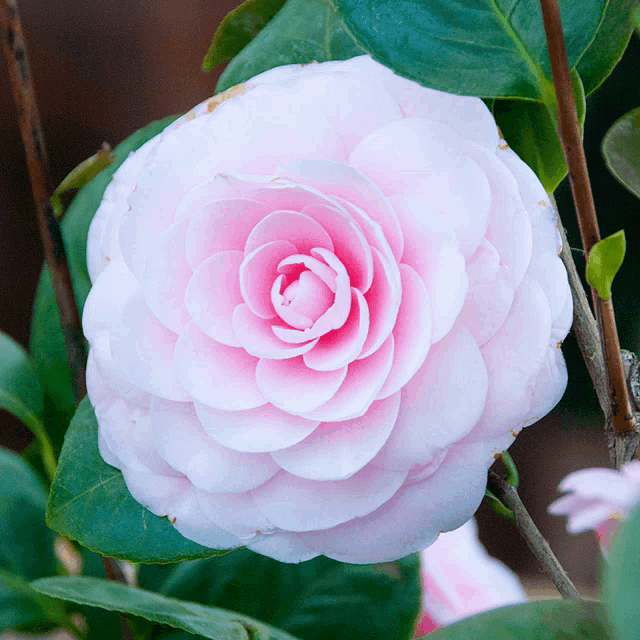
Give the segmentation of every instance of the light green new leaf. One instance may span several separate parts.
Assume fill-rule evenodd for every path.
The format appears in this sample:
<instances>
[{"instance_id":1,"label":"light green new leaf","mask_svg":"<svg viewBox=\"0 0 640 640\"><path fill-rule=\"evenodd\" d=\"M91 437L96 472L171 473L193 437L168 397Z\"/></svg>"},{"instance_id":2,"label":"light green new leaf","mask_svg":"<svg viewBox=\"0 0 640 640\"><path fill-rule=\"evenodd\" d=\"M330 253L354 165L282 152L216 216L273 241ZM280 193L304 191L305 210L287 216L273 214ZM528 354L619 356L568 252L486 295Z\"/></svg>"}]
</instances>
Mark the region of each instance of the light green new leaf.
<instances>
[{"instance_id":1,"label":"light green new leaf","mask_svg":"<svg viewBox=\"0 0 640 640\"><path fill-rule=\"evenodd\" d=\"M135 615L157 623L165 624L215 640L295 640L292 636L248 617L229 611L173 599L148 591L113 582L86 577L52 577L38 580L31 585L35 590L50 596L60 598L81 604L99 607Z\"/></svg>"},{"instance_id":2,"label":"light green new leaf","mask_svg":"<svg viewBox=\"0 0 640 640\"><path fill-rule=\"evenodd\" d=\"M225 17L214 34L212 43L204 58L202 65L202 71L210 71L219 64L231 59L256 37L262 29L284 5L286 0L247 0L237 7Z\"/></svg>"},{"instance_id":3,"label":"light green new leaf","mask_svg":"<svg viewBox=\"0 0 640 640\"><path fill-rule=\"evenodd\" d=\"M36 293L31 326L30 351L32 360L38 371L43 386L47 430L56 450L61 448L66 429L75 411L75 404L70 372L67 362L64 339L60 325L59 316L49 271L44 267ZM69 207L61 224L61 231L63 236L77 303L81 312L91 286L86 264L86 244L89 225L102 199L103 193L113 174L129 154L165 128L176 116L151 123L131 136L112 151L114 162L79 191Z\"/></svg>"},{"instance_id":4,"label":"light green new leaf","mask_svg":"<svg viewBox=\"0 0 640 640\"><path fill-rule=\"evenodd\" d=\"M338 16L328 0L288 0L284 6L259 34L231 61L221 76L216 89L217 93L223 91L273 67L289 64L306 63L314 61L344 60L366 53L356 43L346 30L342 21Z\"/></svg>"},{"instance_id":5,"label":"light green new leaf","mask_svg":"<svg viewBox=\"0 0 640 640\"><path fill-rule=\"evenodd\" d=\"M623 523L616 535L606 563L603 586L603 594L610 618L616 633L615 638L622 640L634 640L640 638L640 608L638 604L640 597L640 509L636 507L628 521Z\"/></svg>"},{"instance_id":6,"label":"light green new leaf","mask_svg":"<svg viewBox=\"0 0 640 640\"><path fill-rule=\"evenodd\" d=\"M53 573L56 569L53 551L53 534L45 525L46 492L37 474L16 454L0 448L0 629L25 626L49 620L60 623L64 618L64 610L59 603L43 597L32 590L28 583L33 579Z\"/></svg>"},{"instance_id":7,"label":"light green new leaf","mask_svg":"<svg viewBox=\"0 0 640 640\"><path fill-rule=\"evenodd\" d=\"M422 640L510 640L613 640L614 636L609 633L605 608L601 603L595 602L560 600L531 602L500 608L474 616L435 631Z\"/></svg>"},{"instance_id":8,"label":"light green new leaf","mask_svg":"<svg viewBox=\"0 0 640 640\"><path fill-rule=\"evenodd\" d=\"M620 182L635 195L640 198L640 107L629 112L614 123L603 139L602 148L606 163L609 169Z\"/></svg>"},{"instance_id":9,"label":"light green new leaf","mask_svg":"<svg viewBox=\"0 0 640 640\"><path fill-rule=\"evenodd\" d=\"M51 528L92 550L108 556L144 563L164 563L215 555L220 552L199 545L181 536L172 526L167 518L158 517L134 500L127 489L121 472L103 461L98 449L98 428L94 413L86 397L81 403L69 427L50 494L47 510L47 522Z\"/></svg>"},{"instance_id":10,"label":"light green new leaf","mask_svg":"<svg viewBox=\"0 0 640 640\"><path fill-rule=\"evenodd\" d=\"M612 282L623 261L626 248L625 232L622 230L596 243L590 251L587 263L586 278L589 285L596 289L600 298L606 301L610 299Z\"/></svg>"}]
</instances>

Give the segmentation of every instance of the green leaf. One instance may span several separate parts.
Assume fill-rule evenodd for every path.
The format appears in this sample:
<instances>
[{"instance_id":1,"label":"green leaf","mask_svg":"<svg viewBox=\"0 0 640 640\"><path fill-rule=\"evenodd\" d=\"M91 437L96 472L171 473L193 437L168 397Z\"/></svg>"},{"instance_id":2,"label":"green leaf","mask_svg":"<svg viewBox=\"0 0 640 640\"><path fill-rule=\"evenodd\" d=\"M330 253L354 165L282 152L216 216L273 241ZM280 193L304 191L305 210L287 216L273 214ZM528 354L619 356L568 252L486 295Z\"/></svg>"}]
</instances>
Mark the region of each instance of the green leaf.
<instances>
[{"instance_id":1,"label":"green leaf","mask_svg":"<svg viewBox=\"0 0 640 640\"><path fill-rule=\"evenodd\" d=\"M31 327L30 350L32 360L38 371L43 386L46 426L56 452L61 448L65 431L75 411L75 406L70 371L67 363L65 346L50 276L46 267L42 273L36 294ZM61 228L68 259L77 302L81 312L91 285L86 265L86 242L89 225L101 201L103 193L113 174L129 154L165 128L176 116L149 124L116 147L112 153L115 161L80 190L69 207L61 224Z\"/></svg>"},{"instance_id":2,"label":"green leaf","mask_svg":"<svg viewBox=\"0 0 640 640\"><path fill-rule=\"evenodd\" d=\"M242 615L224 610L168 598L151 592L117 583L86 577L52 577L38 580L32 583L32 587L41 593L79 603L132 614L159 623L168 625L215 640L293 640L292 636Z\"/></svg>"},{"instance_id":3,"label":"green leaf","mask_svg":"<svg viewBox=\"0 0 640 640\"><path fill-rule=\"evenodd\" d=\"M468 0L454 5L448 0L329 0L359 46L397 73L426 86L458 94L486 97L521 97L549 103L553 100L552 79L539 0ZM596 35L604 14L606 0L559 0L570 68L577 63Z\"/></svg>"},{"instance_id":4,"label":"green leaf","mask_svg":"<svg viewBox=\"0 0 640 640\"><path fill-rule=\"evenodd\" d=\"M551 105L525 100L509 100L497 99L494 106L494 116L499 127L508 144L534 171L548 192L553 192L560 182L567 174L567 167L563 150L557 131L556 109L555 102ZM575 99L580 123L583 128L586 108L584 91L578 74L574 71L572 75Z\"/></svg>"},{"instance_id":5,"label":"green leaf","mask_svg":"<svg viewBox=\"0 0 640 640\"><path fill-rule=\"evenodd\" d=\"M597 602L555 600L551 601L540 601L504 607L471 617L433 632L424 638L430 640L513 640L607 640L614 638L607 631L608 624L604 606Z\"/></svg>"},{"instance_id":6,"label":"green leaf","mask_svg":"<svg viewBox=\"0 0 640 640\"><path fill-rule=\"evenodd\" d=\"M604 137L602 148L606 163L609 169L620 182L635 195L640 198L640 107L629 112L615 122Z\"/></svg>"},{"instance_id":7,"label":"green leaf","mask_svg":"<svg viewBox=\"0 0 640 640\"><path fill-rule=\"evenodd\" d=\"M67 175L56 189L52 195L51 200L55 215L59 218L64 214L64 208L61 201L60 196L70 190L78 190L87 184L103 170L111 164L114 159L109 145L104 143L103 148L95 154L78 165Z\"/></svg>"},{"instance_id":8,"label":"green leaf","mask_svg":"<svg viewBox=\"0 0 640 640\"><path fill-rule=\"evenodd\" d=\"M209 71L221 63L231 59L256 37L262 29L276 14L284 5L286 0L246 0L225 17L216 31L211 45L205 56L202 65L202 71Z\"/></svg>"},{"instance_id":9,"label":"green leaf","mask_svg":"<svg viewBox=\"0 0 640 640\"><path fill-rule=\"evenodd\" d=\"M307 63L314 61L345 60L366 52L354 42L328 0L288 0L284 6L278 13L260 32L230 63L221 76L215 91L220 92L245 81L262 72L277 66L288 64Z\"/></svg>"},{"instance_id":10,"label":"green leaf","mask_svg":"<svg viewBox=\"0 0 640 640\"><path fill-rule=\"evenodd\" d=\"M615 537L611 550L607 558L603 584L603 595L612 624L616 632L615 637L621 640L630 640L640 638L640 609L637 602L640 597L640 510L636 507L627 521L623 522Z\"/></svg>"},{"instance_id":11,"label":"green leaf","mask_svg":"<svg viewBox=\"0 0 640 640\"><path fill-rule=\"evenodd\" d=\"M576 68L583 82L585 92L588 96L606 79L621 58L629 42L634 27L632 17L633 9L637 4L637 0L608 0L604 18L594 39L580 59Z\"/></svg>"},{"instance_id":12,"label":"green leaf","mask_svg":"<svg viewBox=\"0 0 640 640\"><path fill-rule=\"evenodd\" d=\"M38 438L46 470L52 479L55 470L56 462L52 446L44 427L42 419L43 415L43 395L38 375L25 350L9 336L4 333L0 332L0 408L8 411L24 423Z\"/></svg>"},{"instance_id":13,"label":"green leaf","mask_svg":"<svg viewBox=\"0 0 640 640\"><path fill-rule=\"evenodd\" d=\"M0 630L11 627L30 625L40 621L53 620L60 621L65 615L60 605L35 593L28 585L29 580L53 573L55 569L55 560L53 552L53 533L46 527L44 519L46 500L46 492L37 474L16 454L0 448L0 548Z\"/></svg>"},{"instance_id":14,"label":"green leaf","mask_svg":"<svg viewBox=\"0 0 640 640\"><path fill-rule=\"evenodd\" d=\"M47 510L47 523L56 531L103 555L145 563L163 563L215 555L220 552L199 545L181 536L171 525L168 519L154 515L131 497L120 471L104 462L98 450L98 427L93 410L86 397L81 403L69 427L50 494Z\"/></svg>"},{"instance_id":15,"label":"green leaf","mask_svg":"<svg viewBox=\"0 0 640 640\"><path fill-rule=\"evenodd\" d=\"M348 565L321 556L298 564L285 564L243 548L217 558L183 563L173 568L158 567L165 570L164 580L156 567L140 567L139 582L142 587L156 589L168 596L234 610L290 632L304 640L324 639L347 640L360 636L393 640L404 640L410 636L421 606L419 555L414 554L396 562L373 565Z\"/></svg>"},{"instance_id":16,"label":"green leaf","mask_svg":"<svg viewBox=\"0 0 640 640\"><path fill-rule=\"evenodd\" d=\"M612 282L624 259L626 244L624 231L622 230L596 243L590 251L587 263L586 276L588 284L596 289L600 298L606 301L610 299Z\"/></svg>"}]
</instances>

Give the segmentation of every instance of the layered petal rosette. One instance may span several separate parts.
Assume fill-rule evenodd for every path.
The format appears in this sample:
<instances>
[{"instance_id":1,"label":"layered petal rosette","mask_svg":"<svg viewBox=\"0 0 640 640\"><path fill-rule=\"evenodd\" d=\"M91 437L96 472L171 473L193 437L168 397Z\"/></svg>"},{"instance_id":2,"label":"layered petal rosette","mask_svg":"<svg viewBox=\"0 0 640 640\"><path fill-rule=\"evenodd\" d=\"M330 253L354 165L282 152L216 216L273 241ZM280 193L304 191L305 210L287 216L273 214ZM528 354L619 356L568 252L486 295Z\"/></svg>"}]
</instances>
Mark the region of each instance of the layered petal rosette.
<instances>
[{"instance_id":1,"label":"layered petal rosette","mask_svg":"<svg viewBox=\"0 0 640 640\"><path fill-rule=\"evenodd\" d=\"M402 79L366 56L347 61L277 67L196 107L129 157L115 175L90 228L87 259L93 286L84 311L84 329L91 346L87 384L99 425L100 448L105 461L121 469L133 497L158 515L167 515L184 536L213 548L247 547L276 559L296 562L322 554L344 561L366 563L395 559L430 545L441 532L457 528L470 518L483 498L487 468L522 427L537 420L555 405L565 389L566 373L559 346L572 321L572 305L553 208L533 172L505 145L487 108L479 99L447 95Z\"/></svg>"}]
</instances>

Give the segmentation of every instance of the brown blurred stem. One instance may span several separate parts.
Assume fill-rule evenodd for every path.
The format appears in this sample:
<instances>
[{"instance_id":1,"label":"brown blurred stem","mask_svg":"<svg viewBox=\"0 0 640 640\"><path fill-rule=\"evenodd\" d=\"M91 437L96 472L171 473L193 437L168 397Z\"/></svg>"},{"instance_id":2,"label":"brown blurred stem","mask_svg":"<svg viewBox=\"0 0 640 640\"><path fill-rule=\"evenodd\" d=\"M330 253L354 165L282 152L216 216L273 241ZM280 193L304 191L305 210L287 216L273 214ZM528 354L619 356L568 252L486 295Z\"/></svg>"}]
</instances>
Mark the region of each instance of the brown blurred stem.
<instances>
[{"instance_id":1,"label":"brown blurred stem","mask_svg":"<svg viewBox=\"0 0 640 640\"><path fill-rule=\"evenodd\" d=\"M56 301L59 311L72 378L75 399L77 403L86 395L85 376L86 356L80 318L75 299L60 228L50 203L50 197L53 191L49 167L28 61L16 0L0 0L0 20L4 53L7 59L12 90L18 113L20 127L44 251L45 259L51 274Z\"/></svg>"},{"instance_id":2,"label":"brown blurred stem","mask_svg":"<svg viewBox=\"0 0 640 640\"><path fill-rule=\"evenodd\" d=\"M108 580L119 582L128 585L128 582L120 564L113 558L103 556L103 562L106 576ZM121 632L122 640L134 640L134 633L126 617L123 613L120 618L121 624Z\"/></svg>"},{"instance_id":3,"label":"brown blurred stem","mask_svg":"<svg viewBox=\"0 0 640 640\"><path fill-rule=\"evenodd\" d=\"M580 599L579 593L560 564L547 542L538 529L521 501L516 489L495 471L489 469L488 486L489 490L507 507L512 510L515 518L515 525L531 550L564 599Z\"/></svg>"},{"instance_id":4,"label":"brown blurred stem","mask_svg":"<svg viewBox=\"0 0 640 640\"><path fill-rule=\"evenodd\" d=\"M560 15L557 0L540 0L554 83L557 106L559 136L562 143L569 172L569 177L583 246L587 260L592 247L600 240L600 236L575 104ZM612 302L603 300L592 287L595 315L604 357L609 411L605 411L616 431L623 433L632 433L635 426L635 417L631 409L618 338Z\"/></svg>"}]
</instances>

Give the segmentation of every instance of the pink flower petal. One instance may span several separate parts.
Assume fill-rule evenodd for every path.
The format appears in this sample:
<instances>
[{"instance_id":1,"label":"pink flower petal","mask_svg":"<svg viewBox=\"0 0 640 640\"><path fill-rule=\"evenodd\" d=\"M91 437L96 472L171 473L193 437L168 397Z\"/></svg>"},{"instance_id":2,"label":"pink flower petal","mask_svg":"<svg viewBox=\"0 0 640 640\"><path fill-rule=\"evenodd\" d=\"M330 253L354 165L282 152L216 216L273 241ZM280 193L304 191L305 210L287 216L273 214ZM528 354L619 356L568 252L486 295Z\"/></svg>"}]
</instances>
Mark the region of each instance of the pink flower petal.
<instances>
[{"instance_id":1,"label":"pink flower petal","mask_svg":"<svg viewBox=\"0 0 640 640\"><path fill-rule=\"evenodd\" d=\"M310 329L318 318L326 312L334 302L334 293L328 284L311 270L303 270L296 276L291 276L292 283L288 284L290 278L282 274L275 281L271 290L271 300L278 316L287 324L297 329ZM333 278L333 289L335 289L335 278Z\"/></svg>"},{"instance_id":2,"label":"pink flower petal","mask_svg":"<svg viewBox=\"0 0 640 640\"><path fill-rule=\"evenodd\" d=\"M203 262L212 255L221 251L244 251L246 241L253 228L265 217L270 213L270 209L264 205L255 201L239 199L229 199L210 203L205 205L193 216L186 236L186 252L189 263L194 270Z\"/></svg>"},{"instance_id":3,"label":"pink flower petal","mask_svg":"<svg viewBox=\"0 0 640 640\"><path fill-rule=\"evenodd\" d=\"M358 357L363 358L367 357L376 351L387 338L393 329L401 302L402 291L400 283L396 284L393 275L393 265L388 262L381 252L376 249L372 249L374 261L374 278L371 286L365 295L365 299L368 304L370 321L369 332L361 353Z\"/></svg>"},{"instance_id":4,"label":"pink flower petal","mask_svg":"<svg viewBox=\"0 0 640 640\"><path fill-rule=\"evenodd\" d=\"M230 347L214 341L204 334L192 321L185 329L178 340L175 355L177 367L180 373L180 379L193 398L217 409L234 410L250 409L261 406L267 402L261 393L256 382L256 367L259 361L240 348Z\"/></svg>"},{"instance_id":5,"label":"pink flower petal","mask_svg":"<svg viewBox=\"0 0 640 640\"><path fill-rule=\"evenodd\" d=\"M192 403L180 403L154 398L150 408L150 419L152 439L160 454L172 467L185 475L198 489L214 492L240 492L255 488L274 476L279 470L278 466L268 454L240 453L221 446L211 439L203 429L197 417Z\"/></svg>"},{"instance_id":6,"label":"pink flower petal","mask_svg":"<svg viewBox=\"0 0 640 640\"><path fill-rule=\"evenodd\" d=\"M322 336L314 347L302 355L306 366L317 371L327 371L340 368L350 363L360 354L369 330L369 314L367 305L363 295L353 286L351 290L352 297L350 314L343 326Z\"/></svg>"},{"instance_id":7,"label":"pink flower petal","mask_svg":"<svg viewBox=\"0 0 640 640\"><path fill-rule=\"evenodd\" d=\"M275 530L275 526L261 513L251 496L251 492L235 493L214 493L197 490L198 503L203 512L209 520L219 527L239 537L243 541L252 539L263 534L268 534Z\"/></svg>"},{"instance_id":8,"label":"pink flower petal","mask_svg":"<svg viewBox=\"0 0 640 640\"><path fill-rule=\"evenodd\" d=\"M281 211L271 213L262 219L253 229L247 239L244 251L247 255L264 244L280 240L290 241L296 248L295 254L308 254L312 248L321 247L333 252L334 248L330 237L320 224L311 218L296 211Z\"/></svg>"},{"instance_id":9,"label":"pink flower petal","mask_svg":"<svg viewBox=\"0 0 640 640\"><path fill-rule=\"evenodd\" d=\"M414 466L427 464L439 449L449 446L471 431L482 414L487 394L487 374L481 353L473 337L467 329L462 328L446 336L439 344L433 345L423 365L402 390L402 404L395 427L389 439L372 464L395 470L410 469Z\"/></svg>"},{"instance_id":10,"label":"pink flower petal","mask_svg":"<svg viewBox=\"0 0 640 640\"><path fill-rule=\"evenodd\" d=\"M384 343L371 355L366 358L353 361L348 365L347 374L343 383L331 399L317 409L301 414L310 419L316 419L323 422L332 422L348 420L364 415L376 398L391 369L394 349L394 339L391 334Z\"/></svg>"},{"instance_id":11,"label":"pink flower petal","mask_svg":"<svg viewBox=\"0 0 640 640\"><path fill-rule=\"evenodd\" d=\"M301 441L316 428L320 421L308 419L287 413L270 404L243 411L227 411L213 408L195 401L195 407L198 417L204 429L211 438L223 446L238 452L257 453L269 452L291 446Z\"/></svg>"},{"instance_id":12,"label":"pink flower petal","mask_svg":"<svg viewBox=\"0 0 640 640\"><path fill-rule=\"evenodd\" d=\"M257 366L256 373L257 384L264 397L278 408L291 413L302 413L310 411L327 402L337 391L345 378L347 371L347 367L325 372L311 370L304 363L302 357L283 360L260 359Z\"/></svg>"},{"instance_id":13,"label":"pink flower petal","mask_svg":"<svg viewBox=\"0 0 640 640\"><path fill-rule=\"evenodd\" d=\"M559 346L548 346L544 361L535 382L532 403L526 416L524 425L527 426L536 422L549 413L560 401L566 389L568 378L566 365Z\"/></svg>"},{"instance_id":14,"label":"pink flower petal","mask_svg":"<svg viewBox=\"0 0 640 640\"><path fill-rule=\"evenodd\" d=\"M153 314L139 292L125 305L119 322L113 327L110 338L114 364L128 380L143 390L163 398L180 401L189 399L187 392L178 380L176 368L174 364L174 352L178 336L161 324Z\"/></svg>"},{"instance_id":15,"label":"pink flower petal","mask_svg":"<svg viewBox=\"0 0 640 640\"><path fill-rule=\"evenodd\" d=\"M335 294L334 302L329 309L316 320L311 328L302 330L281 327L274 324L273 331L283 341L298 344L324 335L330 331L337 329L343 326L349 315L351 303L350 278L345 268L335 255L324 249L312 249L313 256L318 256L322 258L325 264L320 263L321 266L326 267L327 274L333 272L336 276L332 284L327 275L317 269L316 263L321 262L310 256L291 256L280 263L279 270L286 272L291 267L295 268L300 264L307 266L326 282Z\"/></svg>"},{"instance_id":16,"label":"pink flower petal","mask_svg":"<svg viewBox=\"0 0 640 640\"><path fill-rule=\"evenodd\" d=\"M270 296L272 284L278 275L277 267L282 260L295 253L295 246L288 241L278 240L261 246L246 256L240 267L240 288L244 300L248 305L252 312L262 318L273 318L276 314Z\"/></svg>"},{"instance_id":17,"label":"pink flower petal","mask_svg":"<svg viewBox=\"0 0 640 640\"><path fill-rule=\"evenodd\" d=\"M396 321L393 329L394 345L393 364L390 372L376 399L382 399L390 396L407 384L422 365L429 351L431 344L431 307L428 294L425 285L417 273L412 268L405 264L399 265L402 281L402 298Z\"/></svg>"},{"instance_id":18,"label":"pink flower petal","mask_svg":"<svg viewBox=\"0 0 640 640\"><path fill-rule=\"evenodd\" d=\"M340 197L362 209L374 221L380 225L396 260L400 259L403 249L403 235L395 213L393 209L378 187L364 175L349 165L319 158L304 158L278 166L276 173L295 182L299 182L317 189L326 194Z\"/></svg>"},{"instance_id":19,"label":"pink flower petal","mask_svg":"<svg viewBox=\"0 0 640 640\"><path fill-rule=\"evenodd\" d=\"M446 460L432 476L424 481L402 486L393 497L367 516L354 518L329 530L308 531L301 536L302 541L322 554L337 560L360 564L392 561L433 543L441 531L454 529L465 523L477 509L484 495L488 462L484 446L480 443L452 448ZM270 487L272 480L256 491L261 491ZM353 540L358 540L359 544L354 548Z\"/></svg>"},{"instance_id":20,"label":"pink flower petal","mask_svg":"<svg viewBox=\"0 0 640 640\"><path fill-rule=\"evenodd\" d=\"M239 272L244 256L241 251L221 251L213 255L200 264L193 275L186 290L185 299L186 307L192 319L205 334L218 342L233 347L239 347L240 343L232 325L232 315L235 308L244 302L240 289Z\"/></svg>"},{"instance_id":21,"label":"pink flower petal","mask_svg":"<svg viewBox=\"0 0 640 640\"><path fill-rule=\"evenodd\" d=\"M301 541L296 533L290 533L278 531L248 544L248 548L255 552L277 560L281 562L294 563L302 562L316 557L318 553L308 547Z\"/></svg>"},{"instance_id":22,"label":"pink flower petal","mask_svg":"<svg viewBox=\"0 0 640 640\"><path fill-rule=\"evenodd\" d=\"M342 422L324 423L317 427L312 434L297 444L271 453L272 458L285 470L299 477L314 480L340 480L350 477L360 470L375 456L386 441L394 426L400 404L400 394L398 393L384 400L374 402L363 416Z\"/></svg>"},{"instance_id":23,"label":"pink flower petal","mask_svg":"<svg viewBox=\"0 0 640 640\"><path fill-rule=\"evenodd\" d=\"M256 505L265 516L278 527L290 531L311 531L315 529L328 529L348 520L368 514L392 497L401 486L407 474L403 472L388 472L373 468L369 465L347 479L335 481L318 481L305 479L285 473L279 474L262 486L250 492Z\"/></svg>"},{"instance_id":24,"label":"pink flower petal","mask_svg":"<svg viewBox=\"0 0 640 640\"><path fill-rule=\"evenodd\" d=\"M314 348L319 338L299 345L284 342L277 337L272 329L273 319L266 320L254 315L246 304L239 304L233 312L233 328L240 345L251 355L259 358L276 359L285 359L298 356Z\"/></svg>"}]
</instances>

